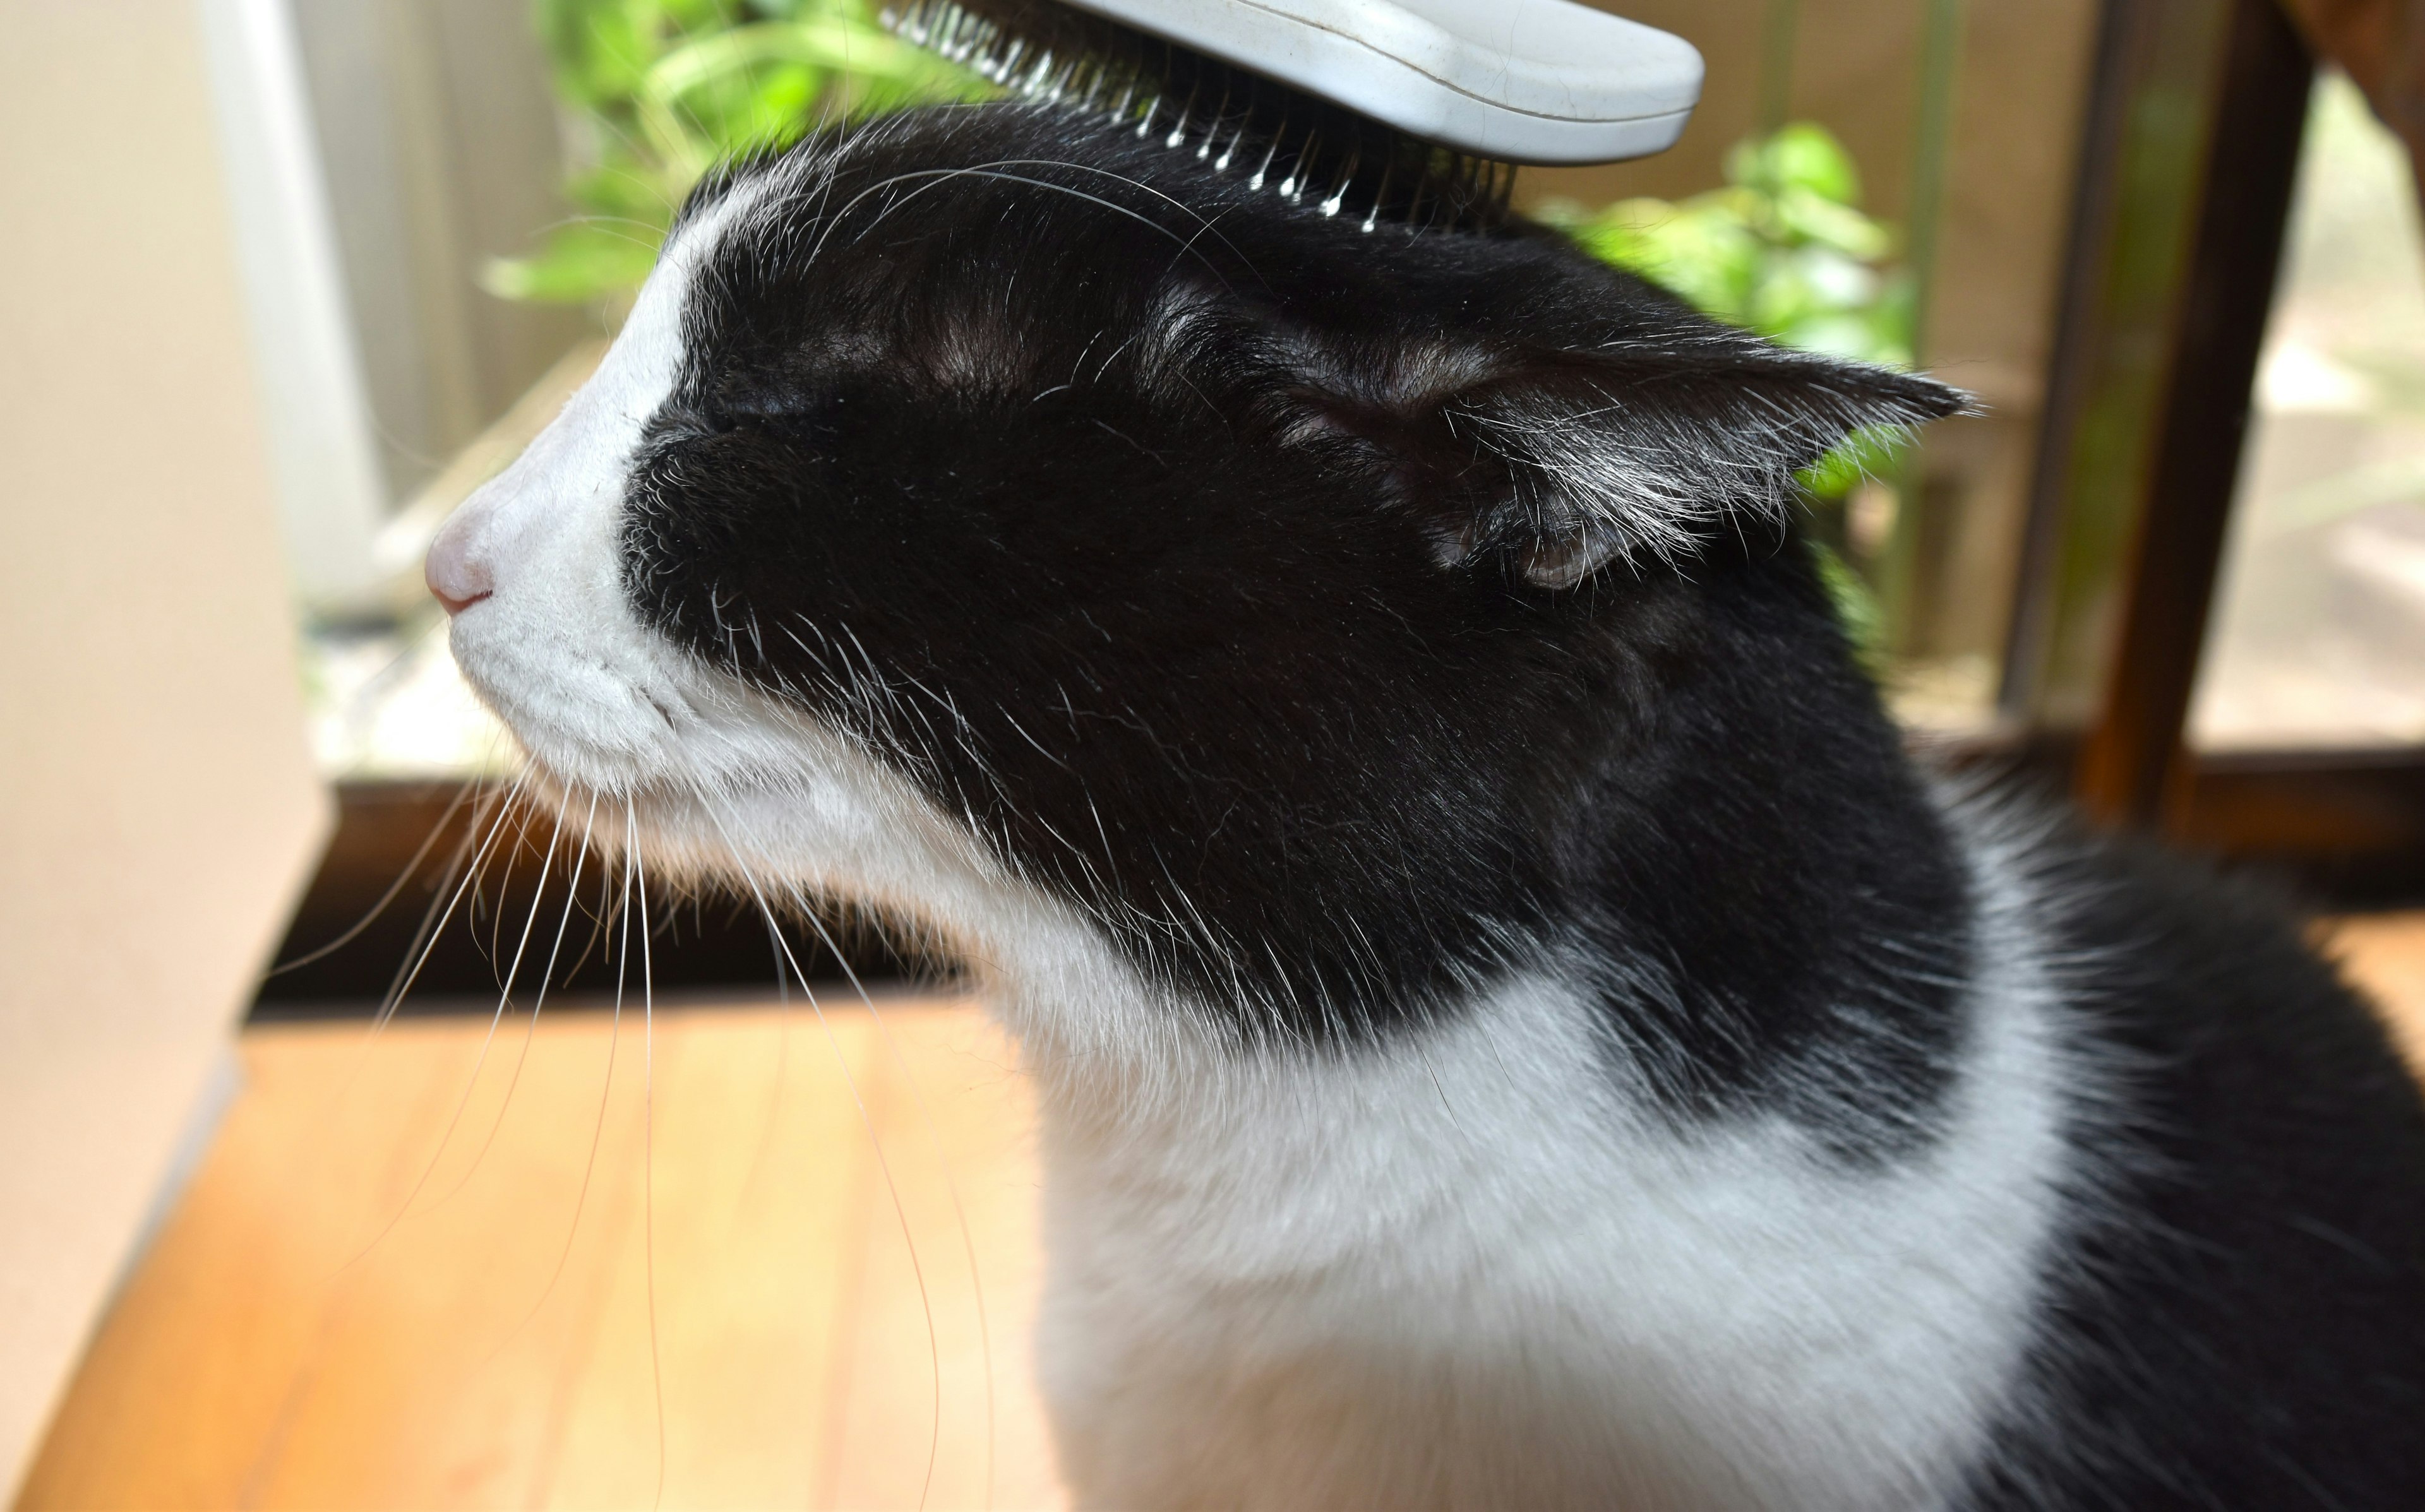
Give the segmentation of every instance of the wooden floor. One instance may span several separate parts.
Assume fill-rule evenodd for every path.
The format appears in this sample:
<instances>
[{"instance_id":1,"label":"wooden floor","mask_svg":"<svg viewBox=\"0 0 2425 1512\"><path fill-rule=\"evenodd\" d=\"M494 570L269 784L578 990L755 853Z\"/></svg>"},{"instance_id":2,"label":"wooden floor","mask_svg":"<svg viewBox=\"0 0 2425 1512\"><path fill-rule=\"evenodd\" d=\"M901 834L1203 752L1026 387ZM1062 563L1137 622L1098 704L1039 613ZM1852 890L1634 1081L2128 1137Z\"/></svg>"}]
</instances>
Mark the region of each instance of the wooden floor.
<instances>
[{"instance_id":1,"label":"wooden floor","mask_svg":"<svg viewBox=\"0 0 2425 1512\"><path fill-rule=\"evenodd\" d=\"M2425 1074L2425 911L2351 917L2337 921L2323 941L2325 951L2338 961L2346 977L2385 1009L2395 1033L2414 1066Z\"/></svg>"},{"instance_id":2,"label":"wooden floor","mask_svg":"<svg viewBox=\"0 0 2425 1512\"><path fill-rule=\"evenodd\" d=\"M650 1045L635 1013L547 1012L523 1057L524 1020L506 1022L482 1058L488 1019L400 1020L369 1045L360 1025L257 1028L244 1036L247 1085L191 1188L98 1335L22 1493L24 1508L1047 1507L1060 1504L1027 1355L1036 1272L1030 1108L1007 1045L968 1004L883 1000L881 1018L827 1005L830 1034L796 1004L659 1011Z\"/></svg>"},{"instance_id":3,"label":"wooden floor","mask_svg":"<svg viewBox=\"0 0 2425 1512\"><path fill-rule=\"evenodd\" d=\"M1036 1278L1032 1110L1009 1047L968 1003L898 1000L866 1011L745 1005L660 1012L652 1037L593 1011L549 1013L524 1049L525 1021L508 1021L483 1052L487 1019L408 1020L367 1043L360 1027L264 1027L244 1037L247 1084L200 1173L98 1335L23 1492L22 1508L1048 1507L1060 1504L1027 1353ZM2425 915L2347 922L2330 946L2387 1005L2425 1066Z\"/></svg>"}]
</instances>

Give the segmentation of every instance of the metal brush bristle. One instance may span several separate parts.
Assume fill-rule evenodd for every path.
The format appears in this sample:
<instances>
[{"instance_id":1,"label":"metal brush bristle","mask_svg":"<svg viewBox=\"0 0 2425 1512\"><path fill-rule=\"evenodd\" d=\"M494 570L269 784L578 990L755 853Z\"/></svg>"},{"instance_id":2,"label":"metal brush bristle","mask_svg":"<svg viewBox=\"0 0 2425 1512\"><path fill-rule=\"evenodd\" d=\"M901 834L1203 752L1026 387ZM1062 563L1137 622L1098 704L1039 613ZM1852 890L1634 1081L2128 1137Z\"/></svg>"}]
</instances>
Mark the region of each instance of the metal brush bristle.
<instances>
[{"instance_id":1,"label":"metal brush bristle","mask_svg":"<svg viewBox=\"0 0 2425 1512\"><path fill-rule=\"evenodd\" d=\"M884 8L878 19L890 31L976 73L1012 96L1093 114L1172 151L1190 151L1217 174L1238 174L1249 189L1266 190L1328 216L1356 217L1367 232L1388 223L1414 230L1487 230L1506 220L1516 168L1420 141L1255 73L1049 0L900 0Z\"/></svg>"}]
</instances>

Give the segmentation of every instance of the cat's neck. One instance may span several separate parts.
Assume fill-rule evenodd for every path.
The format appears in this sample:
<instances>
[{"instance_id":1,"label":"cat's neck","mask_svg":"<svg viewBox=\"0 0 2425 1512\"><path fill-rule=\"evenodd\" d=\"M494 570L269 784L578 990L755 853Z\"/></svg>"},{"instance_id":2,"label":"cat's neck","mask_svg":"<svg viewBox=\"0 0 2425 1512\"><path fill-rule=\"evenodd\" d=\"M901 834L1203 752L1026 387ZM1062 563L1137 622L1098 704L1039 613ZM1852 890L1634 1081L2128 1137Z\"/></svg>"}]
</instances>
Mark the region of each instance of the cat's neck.
<instances>
[{"instance_id":1,"label":"cat's neck","mask_svg":"<svg viewBox=\"0 0 2425 1512\"><path fill-rule=\"evenodd\" d=\"M1514 973L1441 1018L1365 1051L1214 1058L1149 1097L1111 1098L1068 1067L1041 1067L1044 1218L1052 1265L1042 1325L1048 1357L1089 1367L1056 1379L1113 1424L1220 1425L1237 1453L1213 1458L1214 1473L1247 1477L1293 1442L1314 1469L1347 1464L1348 1479L1227 1494L1224 1499L1336 1505L1370 1491L1369 1470L1401 1462L1406 1389L1453 1423L1454 1404L1483 1397L1511 1353L1555 1381L1527 1423L1558 1424L1541 1441L1587 1446L1614 1422L1645 1434L1551 1502L1578 1504L1643 1465L1643 1447L1706 1446L1666 1460L1677 1486L1661 1504L1938 1505L2021 1357L2057 1187L2072 1174L2065 1090L2080 1079L2062 1051L2059 1015L2011 868L1990 868L1962 1069L1920 1159L1842 1161L1827 1130L1757 1108L1679 1120L1647 1065L1605 1033L1601 1006L1574 980ZM1911 1480L1884 1491L1870 1476L1880 1464ZM1903 1327L1878 1328L1880 1299L1891 1297ZM1257 1392L1237 1391L1241 1358L1253 1361ZM1359 1433L1383 1449L1340 1457ZM1287 1383L1269 1413L1263 1382Z\"/></svg>"},{"instance_id":2,"label":"cat's neck","mask_svg":"<svg viewBox=\"0 0 2425 1512\"><path fill-rule=\"evenodd\" d=\"M1672 1117L1774 1110L1829 1126L1849 1149L1887 1152L1928 1128L1959 1051L1962 998L1973 977L1973 886L1945 812L1891 742L1852 756L1778 729L1760 738L1769 770L1755 791L1710 778L1717 764L1684 756L1606 783L1574 807L1559 872L1563 891L1542 933L1500 968L1460 991L1391 1006L1372 1036L1309 1041L1268 1027L1303 1019L1248 995L1214 1001L1149 979L1087 920L1040 910L991 944L992 993L1052 1102L1071 1120L1177 1119L1354 1085L1369 1099L1385 1084L1361 1082L1374 1065L1412 1066L1460 1023L1508 1012L1507 1004L1556 1004L1591 1031L1526 1041L1530 1074L1542 1081L1543 1058L1569 1053L1601 1068L1623 1061L1630 1091Z\"/></svg>"}]
</instances>

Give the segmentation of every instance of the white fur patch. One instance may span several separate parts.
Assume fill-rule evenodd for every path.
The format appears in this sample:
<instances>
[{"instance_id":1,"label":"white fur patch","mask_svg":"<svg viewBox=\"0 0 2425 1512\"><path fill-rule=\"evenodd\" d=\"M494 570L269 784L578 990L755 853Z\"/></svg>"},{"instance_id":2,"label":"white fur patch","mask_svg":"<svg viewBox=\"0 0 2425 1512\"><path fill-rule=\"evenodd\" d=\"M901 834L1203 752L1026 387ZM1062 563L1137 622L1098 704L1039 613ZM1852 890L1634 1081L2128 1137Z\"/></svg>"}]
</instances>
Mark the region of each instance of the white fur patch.
<instances>
[{"instance_id":1,"label":"white fur patch","mask_svg":"<svg viewBox=\"0 0 2425 1512\"><path fill-rule=\"evenodd\" d=\"M1086 1506L1920 1508L1946 1504L2017 1382L2063 1181L2065 1055L2014 873L1992 855L1982 867L1986 899L1975 1036L1938 1144L1906 1165L1849 1170L1790 1123L1755 1118L1682 1136L1613 1078L1587 1004L1552 979L1513 980L1452 1027L1358 1062L1211 1059L1193 1072L1188 1097L1116 1111L1050 1095L1046 1375L1069 1472Z\"/></svg>"}]
</instances>

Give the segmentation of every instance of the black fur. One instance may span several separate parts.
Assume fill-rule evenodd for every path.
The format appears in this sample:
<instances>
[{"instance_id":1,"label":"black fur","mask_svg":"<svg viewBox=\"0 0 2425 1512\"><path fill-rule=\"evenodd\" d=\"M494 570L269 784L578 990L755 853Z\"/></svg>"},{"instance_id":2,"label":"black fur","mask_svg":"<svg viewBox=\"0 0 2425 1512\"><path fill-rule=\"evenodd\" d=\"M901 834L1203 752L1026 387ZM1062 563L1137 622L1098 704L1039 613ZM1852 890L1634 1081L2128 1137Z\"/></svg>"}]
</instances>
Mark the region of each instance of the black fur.
<instances>
[{"instance_id":1,"label":"black fur","mask_svg":"<svg viewBox=\"0 0 2425 1512\"><path fill-rule=\"evenodd\" d=\"M2101 1189L2075 1193L2067 1252L2034 1367L2035 1393L2062 1404L2055 1425L2019 1419L1979 1480L1979 1512L2029 1508L2384 1508L2425 1505L2425 1120L2415 1082L2374 1017L2301 944L2277 899L2148 851L2072 842L2048 848L2042 884L2057 900L2064 984L2099 1032L2090 1070L2113 1081L2076 1131L2103 1163Z\"/></svg>"},{"instance_id":2,"label":"black fur","mask_svg":"<svg viewBox=\"0 0 2425 1512\"><path fill-rule=\"evenodd\" d=\"M889 748L1023 870L1103 916L1148 970L1283 1036L1366 1036L1438 1007L1512 953L1565 945L1611 962L1612 1021L1696 1108L1775 1085L1824 1038L1867 1037L1899 1084L1843 1090L1842 1107L1892 1117L1920 1108L1940 1072L1963 952L1963 893L1944 840L1840 643L1807 557L1760 490L1863 415L1896 420L1957 402L1935 385L1775 353L1543 236L1368 234L1259 196L1212 194L1179 157L1032 112L961 112L904 125L721 258L691 319L694 360L650 442L634 491L634 593L667 632ZM1526 566L1598 526L1470 429L1482 406L1514 391L1602 408L1707 470L1687 561L1641 548L1571 590L1537 586ZM1733 413L1752 388L1777 419L1817 416L1754 441ZM1177 301L1195 310L1193 339L1158 353L1150 319ZM1017 177L944 178L933 169L1018 163ZM1736 476L1718 449L1766 448Z\"/></svg>"},{"instance_id":3,"label":"black fur","mask_svg":"<svg viewBox=\"0 0 2425 1512\"><path fill-rule=\"evenodd\" d=\"M1683 1121L1751 1107L1806 1120L1852 1162L1923 1154L1961 1046L1972 901L1960 855L1846 646L1782 499L1787 476L1854 425L1948 413L1959 396L1924 381L1781 352L1715 326L1544 233L1376 234L1223 184L1188 159L1046 111L999 107L900 117L843 150L827 138L711 184L700 202L773 184L686 311L689 365L641 449L627 506L627 590L669 637L863 739L993 842L1004 861L1101 919L1138 966L1266 1042L1355 1046L1454 1007L1464 987L1544 956L1599 981L1610 1032ZM2073 1194L2066 1262L2026 1397L1974 1488L1979 1507L2425 1505L2425 1458L2413 1440L2425 1364L2425 1122L2382 1032L2267 911L2226 890L2074 846L2052 872L2075 992L2096 1030L2082 1060L2116 1068L2116 1107L2079 1125L2112 1155L2107 1180Z\"/></svg>"}]
</instances>

